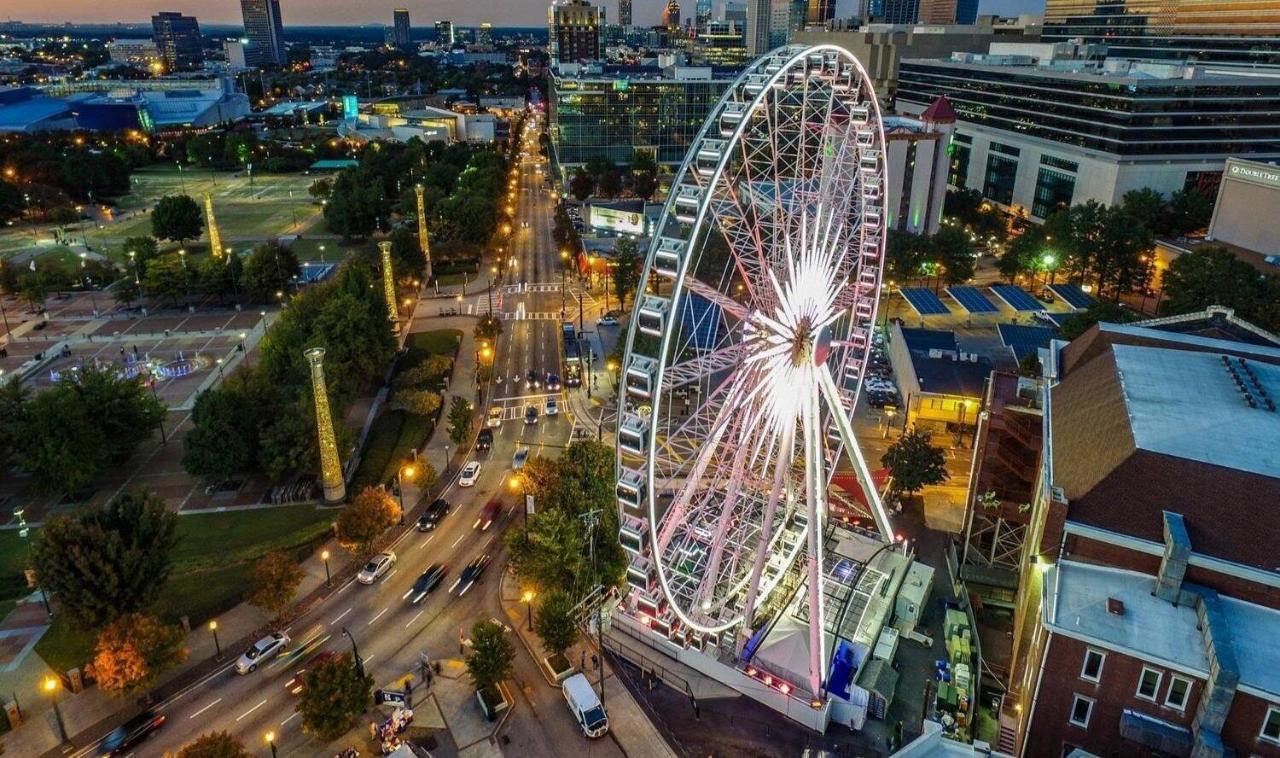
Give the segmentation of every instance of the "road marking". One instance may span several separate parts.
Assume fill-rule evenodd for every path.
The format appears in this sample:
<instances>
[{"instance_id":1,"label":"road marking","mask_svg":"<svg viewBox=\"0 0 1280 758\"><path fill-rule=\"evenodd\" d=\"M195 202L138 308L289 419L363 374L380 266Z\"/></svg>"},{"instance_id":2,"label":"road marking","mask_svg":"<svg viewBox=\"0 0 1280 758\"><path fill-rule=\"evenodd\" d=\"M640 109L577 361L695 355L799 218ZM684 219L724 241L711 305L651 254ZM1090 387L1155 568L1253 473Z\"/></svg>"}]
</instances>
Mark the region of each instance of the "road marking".
<instances>
[{"instance_id":1,"label":"road marking","mask_svg":"<svg viewBox=\"0 0 1280 758\"><path fill-rule=\"evenodd\" d=\"M366 665L375 657L373 655L363 658L363 663Z\"/></svg>"},{"instance_id":2,"label":"road marking","mask_svg":"<svg viewBox=\"0 0 1280 758\"><path fill-rule=\"evenodd\" d=\"M282 727L291 721L296 718L301 714L295 710L295 713L280 723Z\"/></svg>"},{"instance_id":3,"label":"road marking","mask_svg":"<svg viewBox=\"0 0 1280 758\"><path fill-rule=\"evenodd\" d=\"M384 583L390 579L398 570L398 568L392 570L383 578L382 582Z\"/></svg>"},{"instance_id":4,"label":"road marking","mask_svg":"<svg viewBox=\"0 0 1280 758\"><path fill-rule=\"evenodd\" d=\"M410 627L423 613L425 611L421 610L408 622L404 625L406 629Z\"/></svg>"},{"instance_id":5,"label":"road marking","mask_svg":"<svg viewBox=\"0 0 1280 758\"><path fill-rule=\"evenodd\" d=\"M385 614L389 608L385 608L376 615L367 623L367 626L371 625L378 620L381 616Z\"/></svg>"},{"instance_id":6,"label":"road marking","mask_svg":"<svg viewBox=\"0 0 1280 758\"><path fill-rule=\"evenodd\" d=\"M429 537L422 543L421 548L421 549L425 549L434 537L434 533L433 535Z\"/></svg>"},{"instance_id":7,"label":"road marking","mask_svg":"<svg viewBox=\"0 0 1280 758\"><path fill-rule=\"evenodd\" d=\"M222 701L223 698L219 697L204 707L189 716L189 720L193 719L202 714Z\"/></svg>"},{"instance_id":8,"label":"road marking","mask_svg":"<svg viewBox=\"0 0 1280 758\"><path fill-rule=\"evenodd\" d=\"M465 532L459 536L457 540L451 545L451 549L456 547L467 535Z\"/></svg>"},{"instance_id":9,"label":"road marking","mask_svg":"<svg viewBox=\"0 0 1280 758\"><path fill-rule=\"evenodd\" d=\"M490 537L482 547L482 551L488 548L488 546L495 540L496 535Z\"/></svg>"},{"instance_id":10,"label":"road marking","mask_svg":"<svg viewBox=\"0 0 1280 758\"><path fill-rule=\"evenodd\" d=\"M330 623L336 625L343 618L351 612L354 609L350 607L341 614L332 620Z\"/></svg>"},{"instance_id":11,"label":"road marking","mask_svg":"<svg viewBox=\"0 0 1280 758\"><path fill-rule=\"evenodd\" d=\"M264 699L252 708L247 711L236 718L236 722L240 721L255 711L259 708L266 704L267 700L268 699Z\"/></svg>"}]
</instances>

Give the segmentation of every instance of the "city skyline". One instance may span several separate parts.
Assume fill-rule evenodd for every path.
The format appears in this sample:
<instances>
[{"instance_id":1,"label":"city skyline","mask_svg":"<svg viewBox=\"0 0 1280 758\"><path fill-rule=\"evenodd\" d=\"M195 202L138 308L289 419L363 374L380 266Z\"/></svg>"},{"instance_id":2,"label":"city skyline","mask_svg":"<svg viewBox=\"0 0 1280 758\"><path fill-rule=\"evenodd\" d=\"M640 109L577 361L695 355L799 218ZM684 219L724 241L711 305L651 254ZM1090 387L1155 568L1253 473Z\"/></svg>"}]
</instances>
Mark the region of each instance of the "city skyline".
<instances>
[{"instance_id":1,"label":"city skyline","mask_svg":"<svg viewBox=\"0 0 1280 758\"><path fill-rule=\"evenodd\" d=\"M450 20L461 26L475 26L484 21L493 21L496 26L545 26L547 3L542 0L524 0L514 7L508 0L438 0L434 2L399 2L395 0L363 4L357 12L340 0L283 0L282 11L285 26L311 26L390 25L395 7L406 7L415 21L415 28L427 28L438 20ZM81 0L18 0L3 19L31 23L147 23L152 15L161 11L171 11L196 16L203 25L240 25L239 0L218 0L211 2L196 0L123 0L107 5ZM981 0L979 14L1041 13L1044 9L1044 0ZM635 24L643 26L658 25L665 0L633 0ZM837 0L836 19L852 15L857 0ZM606 8L608 20L618 19L618 0L607 0L601 4ZM694 4L690 3L681 15L692 16ZM717 15L724 0L716 0Z\"/></svg>"}]
</instances>

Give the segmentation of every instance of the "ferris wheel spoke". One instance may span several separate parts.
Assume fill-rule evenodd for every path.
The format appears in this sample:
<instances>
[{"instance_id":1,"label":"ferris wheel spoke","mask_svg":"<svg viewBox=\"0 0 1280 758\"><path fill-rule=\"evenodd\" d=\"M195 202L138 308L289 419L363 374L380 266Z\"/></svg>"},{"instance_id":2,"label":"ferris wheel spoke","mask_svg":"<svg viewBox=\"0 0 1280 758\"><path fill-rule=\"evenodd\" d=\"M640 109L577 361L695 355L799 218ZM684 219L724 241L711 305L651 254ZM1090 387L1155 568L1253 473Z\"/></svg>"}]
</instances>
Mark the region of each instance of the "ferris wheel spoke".
<instances>
[{"instance_id":1,"label":"ferris wheel spoke","mask_svg":"<svg viewBox=\"0 0 1280 758\"><path fill-rule=\"evenodd\" d=\"M843 444L841 444L854 470L855 475L868 503L881 538L884 542L890 542L895 538L888 514L880 495L874 484L864 456L854 437L848 414L841 400L840 393L828 368L824 365L819 372L819 378L822 396L828 406Z\"/></svg>"},{"instance_id":2,"label":"ferris wheel spoke","mask_svg":"<svg viewBox=\"0 0 1280 758\"><path fill-rule=\"evenodd\" d=\"M824 496L825 484L823 473L822 432L819 421L818 395L812 393L804 404L805 493L807 516L806 532L808 545L807 554L807 579L809 604L810 670L810 692L817 696L820 691L825 653L825 615L822 566L825 514Z\"/></svg>"},{"instance_id":3,"label":"ferris wheel spoke","mask_svg":"<svg viewBox=\"0 0 1280 758\"><path fill-rule=\"evenodd\" d=\"M734 316L740 321L746 320L748 316L748 307L725 295L719 290L692 276L687 276L683 283L685 288L691 292L713 303L726 312Z\"/></svg>"},{"instance_id":4,"label":"ferris wheel spoke","mask_svg":"<svg viewBox=\"0 0 1280 758\"><path fill-rule=\"evenodd\" d=\"M777 453L774 457L773 483L770 489L764 512L761 537L756 547L753 563L747 586L747 597L743 608L744 618L744 637L750 635L754 612L760 596L762 574L767 558L772 546L767 538L774 533L773 529L779 502L783 496L787 477L792 465L794 438L794 426L790 425L780 431L777 437L778 442ZM767 597L767 591L762 597Z\"/></svg>"}]
</instances>

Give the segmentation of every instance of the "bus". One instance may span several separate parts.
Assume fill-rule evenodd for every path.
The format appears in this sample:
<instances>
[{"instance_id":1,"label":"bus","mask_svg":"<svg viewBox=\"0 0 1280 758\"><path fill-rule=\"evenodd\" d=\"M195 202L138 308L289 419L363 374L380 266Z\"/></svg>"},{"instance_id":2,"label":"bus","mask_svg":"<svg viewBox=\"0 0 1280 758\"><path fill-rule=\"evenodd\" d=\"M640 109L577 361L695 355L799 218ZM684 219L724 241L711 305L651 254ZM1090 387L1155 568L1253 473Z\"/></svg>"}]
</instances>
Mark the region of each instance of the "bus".
<instances>
[{"instance_id":1,"label":"bus","mask_svg":"<svg viewBox=\"0 0 1280 758\"><path fill-rule=\"evenodd\" d=\"M564 360L563 382L566 387L576 387L581 385L582 365L580 347L577 333L572 322L565 322L562 326L562 341Z\"/></svg>"}]
</instances>

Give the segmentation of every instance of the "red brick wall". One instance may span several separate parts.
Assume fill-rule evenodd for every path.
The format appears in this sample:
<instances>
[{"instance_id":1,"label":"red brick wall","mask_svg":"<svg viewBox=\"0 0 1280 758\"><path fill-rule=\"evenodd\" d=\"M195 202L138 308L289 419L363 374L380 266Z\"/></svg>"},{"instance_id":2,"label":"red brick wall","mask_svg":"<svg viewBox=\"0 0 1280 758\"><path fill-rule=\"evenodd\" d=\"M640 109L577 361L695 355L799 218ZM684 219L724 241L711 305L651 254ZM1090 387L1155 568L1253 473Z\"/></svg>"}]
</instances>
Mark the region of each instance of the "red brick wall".
<instances>
[{"instance_id":1,"label":"red brick wall","mask_svg":"<svg viewBox=\"0 0 1280 758\"><path fill-rule=\"evenodd\" d=\"M1264 701L1249 695L1237 692L1223 729L1222 737L1226 745L1235 749L1240 756L1261 756L1267 758L1280 758L1280 746L1257 740L1268 706Z\"/></svg>"}]
</instances>

